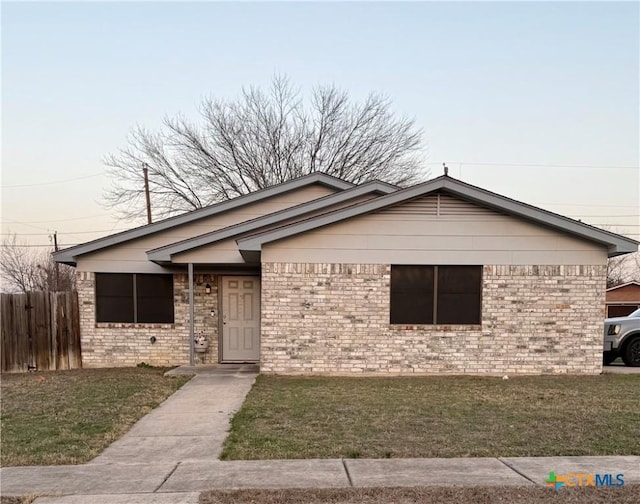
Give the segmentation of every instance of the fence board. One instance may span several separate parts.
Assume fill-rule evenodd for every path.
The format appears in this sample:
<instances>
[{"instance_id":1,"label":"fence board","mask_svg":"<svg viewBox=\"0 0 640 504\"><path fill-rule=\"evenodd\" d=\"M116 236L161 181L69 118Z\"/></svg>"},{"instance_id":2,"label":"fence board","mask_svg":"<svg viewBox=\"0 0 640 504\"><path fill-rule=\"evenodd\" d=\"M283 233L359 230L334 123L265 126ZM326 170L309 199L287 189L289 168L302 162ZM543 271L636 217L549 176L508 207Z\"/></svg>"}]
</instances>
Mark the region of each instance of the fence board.
<instances>
[{"instance_id":1,"label":"fence board","mask_svg":"<svg viewBox=\"0 0 640 504\"><path fill-rule=\"evenodd\" d=\"M68 353L68 362L70 368L82 368L81 338L80 325L80 317L79 302L77 294L76 292L75 295L67 297L67 311L68 315L66 319L66 325L69 344L66 346Z\"/></svg>"},{"instance_id":2,"label":"fence board","mask_svg":"<svg viewBox=\"0 0 640 504\"><path fill-rule=\"evenodd\" d=\"M0 350L2 354L1 362L2 372L12 372L27 371L31 366L41 370L70 369L82 367L78 300L76 292L32 292L25 294L0 294Z\"/></svg>"}]
</instances>

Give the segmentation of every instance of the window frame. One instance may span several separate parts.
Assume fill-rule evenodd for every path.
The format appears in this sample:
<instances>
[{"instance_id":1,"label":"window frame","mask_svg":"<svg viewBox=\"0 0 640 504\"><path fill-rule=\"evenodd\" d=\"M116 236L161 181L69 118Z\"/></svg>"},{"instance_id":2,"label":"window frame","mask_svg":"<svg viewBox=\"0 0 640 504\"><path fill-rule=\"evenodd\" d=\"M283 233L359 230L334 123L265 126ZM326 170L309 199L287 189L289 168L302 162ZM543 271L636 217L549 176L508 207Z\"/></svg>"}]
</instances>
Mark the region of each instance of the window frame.
<instances>
[{"instance_id":1,"label":"window frame","mask_svg":"<svg viewBox=\"0 0 640 504\"><path fill-rule=\"evenodd\" d=\"M110 272L100 273L95 272L94 292L95 308L95 320L96 324L128 324L132 325L161 324L171 325L175 324L175 292L174 277L173 273L153 273L149 274L145 273L108 273ZM116 275L126 275L130 277L131 287L131 296L125 296L132 305L131 320L106 320L100 317L99 310L100 300L111 296L99 295L98 289L99 277L103 275L107 276ZM141 277L145 276L164 277L170 277L170 282L171 292L170 296L171 302L171 315L167 309L166 317L157 317L161 320L153 321L140 321L139 304L140 304L138 284ZM168 298L163 298L168 303Z\"/></svg>"},{"instance_id":2,"label":"window frame","mask_svg":"<svg viewBox=\"0 0 640 504\"><path fill-rule=\"evenodd\" d=\"M389 324L393 326L450 326L454 325L461 326L481 326L482 322L483 290L484 284L483 285L484 270L483 265L459 265L443 264L437 265L415 264L392 264L390 268L389 299ZM440 271L439 268L476 268L478 276L478 291L471 292L470 295L477 295L477 320L474 313L474 321L470 322L440 322L438 319ZM393 282L393 268L430 268L432 271L432 285L424 288L423 290L430 292L429 298L432 299L433 305L430 310L431 322L399 321L394 317L393 302L394 291L398 292L401 288L394 289ZM414 321L420 319L420 317L413 317Z\"/></svg>"}]
</instances>

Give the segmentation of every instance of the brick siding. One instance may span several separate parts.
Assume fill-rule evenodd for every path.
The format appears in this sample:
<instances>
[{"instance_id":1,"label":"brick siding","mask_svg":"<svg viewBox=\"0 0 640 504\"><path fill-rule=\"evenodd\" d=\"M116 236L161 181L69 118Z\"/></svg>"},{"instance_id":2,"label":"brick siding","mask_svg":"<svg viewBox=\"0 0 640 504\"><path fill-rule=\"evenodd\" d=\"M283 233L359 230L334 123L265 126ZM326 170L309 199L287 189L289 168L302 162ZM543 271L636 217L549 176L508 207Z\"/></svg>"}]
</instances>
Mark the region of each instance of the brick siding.
<instances>
[{"instance_id":1,"label":"brick siding","mask_svg":"<svg viewBox=\"0 0 640 504\"><path fill-rule=\"evenodd\" d=\"M95 274L90 272L78 272L77 287L79 299L83 367L105 367L134 366L142 362L156 366L189 364L189 303L187 274L174 274L174 324L96 323L95 306ZM205 354L196 354L196 363L214 363L218 361L217 281L213 275L196 274L194 290L195 332L204 331L209 340L210 346ZM212 288L211 294L205 294L205 286L208 282ZM216 308L215 317L211 317L211 308ZM152 336L157 337L154 344L149 340Z\"/></svg>"},{"instance_id":2,"label":"brick siding","mask_svg":"<svg viewBox=\"0 0 640 504\"><path fill-rule=\"evenodd\" d=\"M262 282L261 372L269 373L438 373L449 374L472 373L512 374L567 373L600 374L602 359L602 331L606 266L483 266L482 324L471 326L398 326L389 324L390 266L371 264L310 264L262 263Z\"/></svg>"}]
</instances>

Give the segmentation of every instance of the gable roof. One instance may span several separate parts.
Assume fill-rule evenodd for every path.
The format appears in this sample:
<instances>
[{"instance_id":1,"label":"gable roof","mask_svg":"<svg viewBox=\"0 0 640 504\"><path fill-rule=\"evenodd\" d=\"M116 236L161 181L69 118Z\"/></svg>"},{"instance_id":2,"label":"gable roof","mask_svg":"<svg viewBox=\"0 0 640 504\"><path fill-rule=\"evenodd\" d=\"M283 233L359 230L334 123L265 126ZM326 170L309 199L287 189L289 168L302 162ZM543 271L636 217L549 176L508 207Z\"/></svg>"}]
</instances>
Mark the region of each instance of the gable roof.
<instances>
[{"instance_id":1,"label":"gable roof","mask_svg":"<svg viewBox=\"0 0 640 504\"><path fill-rule=\"evenodd\" d=\"M302 216L339 203L345 202L364 195L377 193L383 195L397 191L399 187L380 181L372 181L349 189L272 213L194 237L147 251L147 256L149 260L159 263L170 263L172 255L181 253L218 242L222 240L240 236L270 225L277 225L285 220Z\"/></svg>"},{"instance_id":2,"label":"gable roof","mask_svg":"<svg viewBox=\"0 0 640 504\"><path fill-rule=\"evenodd\" d=\"M621 288L626 287L633 285L640 287L640 282L632 281L631 281L623 284L608 288L609 289L606 289L607 292L616 290Z\"/></svg>"},{"instance_id":3,"label":"gable roof","mask_svg":"<svg viewBox=\"0 0 640 504\"><path fill-rule=\"evenodd\" d=\"M119 233L100 238L89 242L64 249L52 254L55 261L66 264L75 265L78 256L96 251L132 240L147 236L161 231L209 217L297 189L315 184L319 184L340 191L351 188L354 184L326 174L318 172L309 174L283 183L212 205Z\"/></svg>"},{"instance_id":4,"label":"gable roof","mask_svg":"<svg viewBox=\"0 0 640 504\"><path fill-rule=\"evenodd\" d=\"M435 179L368 201L254 235L238 239L237 243L241 253L246 261L256 261L264 244L296 235L348 219L383 209L419 197L442 190L478 205L495 210L606 246L608 250L609 257L637 251L639 242L614 233L514 200L443 175Z\"/></svg>"}]
</instances>

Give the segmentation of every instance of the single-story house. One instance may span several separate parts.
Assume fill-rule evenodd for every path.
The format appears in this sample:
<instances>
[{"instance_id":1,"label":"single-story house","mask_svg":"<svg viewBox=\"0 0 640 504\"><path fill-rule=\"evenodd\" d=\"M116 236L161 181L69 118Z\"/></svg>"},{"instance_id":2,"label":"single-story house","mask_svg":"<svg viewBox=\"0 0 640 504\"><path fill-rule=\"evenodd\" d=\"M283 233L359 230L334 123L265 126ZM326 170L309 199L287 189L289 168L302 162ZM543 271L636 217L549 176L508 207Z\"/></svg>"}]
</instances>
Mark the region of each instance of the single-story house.
<instances>
[{"instance_id":1,"label":"single-story house","mask_svg":"<svg viewBox=\"0 0 640 504\"><path fill-rule=\"evenodd\" d=\"M265 373L600 373L602 360L602 338L607 258L636 251L637 241L519 202L460 181L445 175L405 189L377 181L357 185L320 173L314 173L260 191L56 252L55 261L76 266L80 306L83 364L88 367L134 365L143 361L157 366L194 363L257 362ZM204 354L194 354L194 335L206 335L210 346Z\"/></svg>"},{"instance_id":2,"label":"single-story house","mask_svg":"<svg viewBox=\"0 0 640 504\"><path fill-rule=\"evenodd\" d=\"M605 310L607 318L618 317L622 317L628 315L640 307L640 283L636 282L628 282L608 289L606 290L605 303Z\"/></svg>"}]
</instances>

